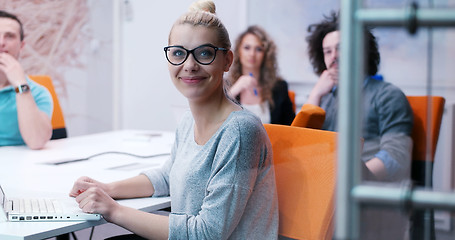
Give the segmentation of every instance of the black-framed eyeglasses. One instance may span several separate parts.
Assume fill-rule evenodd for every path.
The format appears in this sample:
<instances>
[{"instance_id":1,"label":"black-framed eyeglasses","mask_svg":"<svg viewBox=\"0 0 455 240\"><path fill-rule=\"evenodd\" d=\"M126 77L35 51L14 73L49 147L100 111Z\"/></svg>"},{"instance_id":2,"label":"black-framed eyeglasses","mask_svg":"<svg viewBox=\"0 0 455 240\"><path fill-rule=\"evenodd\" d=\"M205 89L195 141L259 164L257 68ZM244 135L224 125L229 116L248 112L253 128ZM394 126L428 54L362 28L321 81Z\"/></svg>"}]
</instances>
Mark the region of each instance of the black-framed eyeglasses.
<instances>
[{"instance_id":1,"label":"black-framed eyeglasses","mask_svg":"<svg viewBox=\"0 0 455 240\"><path fill-rule=\"evenodd\" d=\"M216 52L219 50L223 51L227 51L229 49L216 47L210 44L204 44L193 49L189 50L181 46L170 46L164 47L165 54L167 59L170 64L175 65L180 65L184 63L187 59L190 54L193 54L194 59L200 64L205 65L209 65L215 60L216 56Z\"/></svg>"}]
</instances>

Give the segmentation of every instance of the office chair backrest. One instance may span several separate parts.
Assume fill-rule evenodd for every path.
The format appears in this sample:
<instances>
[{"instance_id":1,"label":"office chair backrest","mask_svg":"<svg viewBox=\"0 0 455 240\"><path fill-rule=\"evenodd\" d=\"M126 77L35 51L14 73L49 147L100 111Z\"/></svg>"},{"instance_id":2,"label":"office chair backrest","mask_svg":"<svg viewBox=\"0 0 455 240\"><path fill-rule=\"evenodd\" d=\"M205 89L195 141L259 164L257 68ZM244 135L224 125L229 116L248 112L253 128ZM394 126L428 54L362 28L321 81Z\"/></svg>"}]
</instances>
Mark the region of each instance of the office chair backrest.
<instances>
[{"instance_id":1,"label":"office chair backrest","mask_svg":"<svg viewBox=\"0 0 455 240\"><path fill-rule=\"evenodd\" d=\"M406 96L409 102L413 111L414 121L412 132L413 147L412 160L412 179L417 181L419 183L423 183L424 179L424 164L426 160L433 162L440 129L441 122L444 109L445 99L439 96ZM430 135L430 151L428 155L426 151L427 147L427 139L429 133ZM431 104L431 112L427 114L428 104ZM430 125L428 125L428 114L430 114Z\"/></svg>"},{"instance_id":2,"label":"office chair backrest","mask_svg":"<svg viewBox=\"0 0 455 240\"><path fill-rule=\"evenodd\" d=\"M57 96L55 90L54 86L50 77L51 76L43 75L31 75L28 77L34 81L39 84L47 88L51 95L53 100L53 107L54 105L51 122L52 120L53 133L51 139L55 139L66 138L67 136L66 126L65 123L64 118L60 104Z\"/></svg>"},{"instance_id":3,"label":"office chair backrest","mask_svg":"<svg viewBox=\"0 0 455 240\"><path fill-rule=\"evenodd\" d=\"M299 113L296 116L291 124L291 126L317 129L321 129L323 125L325 118L325 111L320 107L315 105L309 104L304 104L301 109Z\"/></svg>"},{"instance_id":4,"label":"office chair backrest","mask_svg":"<svg viewBox=\"0 0 455 240\"><path fill-rule=\"evenodd\" d=\"M409 102L413 111L414 123L412 131L413 146L413 155L412 153L413 160L426 161L426 142L428 134L430 134L430 144L431 146L430 161L434 161L434 157L436 149L443 112L444 108L445 100L443 97L437 96L406 96ZM431 113L429 113L431 117L430 124L432 125L428 126L427 110L429 102L430 100L431 107Z\"/></svg>"},{"instance_id":5,"label":"office chair backrest","mask_svg":"<svg viewBox=\"0 0 455 240\"><path fill-rule=\"evenodd\" d=\"M295 92L291 90L288 90L288 95L291 101L294 113L296 110L295 96Z\"/></svg>"},{"instance_id":6,"label":"office chair backrest","mask_svg":"<svg viewBox=\"0 0 455 240\"><path fill-rule=\"evenodd\" d=\"M272 124L263 124L272 144L279 205L279 234L286 237L297 239L320 240L331 239L333 234L334 199L335 195L336 163L336 133L327 131Z\"/></svg>"}]
</instances>

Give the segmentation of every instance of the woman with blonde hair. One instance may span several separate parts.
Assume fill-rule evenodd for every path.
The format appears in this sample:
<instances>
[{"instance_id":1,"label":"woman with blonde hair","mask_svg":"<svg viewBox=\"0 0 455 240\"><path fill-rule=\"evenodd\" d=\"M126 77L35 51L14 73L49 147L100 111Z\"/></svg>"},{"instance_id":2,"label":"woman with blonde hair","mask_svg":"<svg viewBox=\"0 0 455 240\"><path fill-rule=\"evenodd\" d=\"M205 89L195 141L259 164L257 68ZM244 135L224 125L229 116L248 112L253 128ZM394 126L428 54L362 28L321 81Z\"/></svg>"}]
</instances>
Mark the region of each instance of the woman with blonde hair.
<instances>
[{"instance_id":1,"label":"woman with blonde hair","mask_svg":"<svg viewBox=\"0 0 455 240\"><path fill-rule=\"evenodd\" d=\"M159 169L152 169L132 178L107 184L99 182L88 177L82 177L76 181L70 193L76 200L83 211L100 213L108 221L124 227L136 234L123 239L151 238L156 239L278 239L278 207L271 147L267 134L260 121L256 116L230 100L225 93L223 75L230 68L233 58L229 37L226 29L214 13L197 10L184 14L172 27L169 37L169 46L164 48L171 79L176 87L189 102L190 111L186 113L177 129L170 159ZM171 211L169 216L147 213L120 205L112 199L117 199L150 196L171 196ZM203 1L212 7L203 9L215 9L213 1Z\"/></svg>"},{"instance_id":2,"label":"woman with blonde hair","mask_svg":"<svg viewBox=\"0 0 455 240\"><path fill-rule=\"evenodd\" d=\"M267 33L260 27L255 24L239 35L235 45L233 65L229 73L229 79L231 84L230 93L245 108L256 114L261 119L263 123L268 123L290 125L295 117L295 113L293 109L291 100L289 99L287 83L278 76L278 69L276 55L276 45Z\"/></svg>"}]
</instances>

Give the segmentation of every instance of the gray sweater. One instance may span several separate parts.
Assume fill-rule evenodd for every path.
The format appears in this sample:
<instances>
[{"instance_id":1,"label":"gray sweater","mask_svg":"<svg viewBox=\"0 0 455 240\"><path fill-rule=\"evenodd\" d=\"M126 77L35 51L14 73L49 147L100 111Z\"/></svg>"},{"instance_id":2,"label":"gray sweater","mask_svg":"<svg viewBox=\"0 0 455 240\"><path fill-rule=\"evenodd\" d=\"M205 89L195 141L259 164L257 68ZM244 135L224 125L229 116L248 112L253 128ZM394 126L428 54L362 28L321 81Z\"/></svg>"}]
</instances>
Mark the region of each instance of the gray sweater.
<instances>
[{"instance_id":1,"label":"gray sweater","mask_svg":"<svg viewBox=\"0 0 455 240\"><path fill-rule=\"evenodd\" d=\"M410 137L413 125L413 113L405 95L400 89L389 83L371 78L367 78L364 83L362 94L362 136L364 140L362 159L365 162L375 157L379 158L385 165L387 173L386 181L400 181L404 179L409 179L412 148L412 139ZM322 129L332 131L337 131L338 103L337 90L324 96L321 100L321 106L326 112L326 117Z\"/></svg>"},{"instance_id":2,"label":"gray sweater","mask_svg":"<svg viewBox=\"0 0 455 240\"><path fill-rule=\"evenodd\" d=\"M272 162L272 148L266 132L258 118L246 110L234 111L205 145L198 145L194 140L194 121L190 112L186 114L176 132L176 137L169 161L160 169L156 169L144 173L151 181L155 189L155 196L171 196L171 207L172 211L169 217L169 239L277 239L278 229L278 206L274 170Z\"/></svg>"}]
</instances>

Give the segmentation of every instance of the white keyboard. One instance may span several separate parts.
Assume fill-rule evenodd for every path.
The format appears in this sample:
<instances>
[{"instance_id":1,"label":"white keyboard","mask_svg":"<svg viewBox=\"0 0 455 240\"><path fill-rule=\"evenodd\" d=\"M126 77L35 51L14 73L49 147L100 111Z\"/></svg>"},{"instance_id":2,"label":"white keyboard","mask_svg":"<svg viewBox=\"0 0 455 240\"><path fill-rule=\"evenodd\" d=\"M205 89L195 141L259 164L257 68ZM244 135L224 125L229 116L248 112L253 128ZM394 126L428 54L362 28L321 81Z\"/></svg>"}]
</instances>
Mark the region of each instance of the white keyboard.
<instances>
[{"instance_id":1,"label":"white keyboard","mask_svg":"<svg viewBox=\"0 0 455 240\"><path fill-rule=\"evenodd\" d=\"M15 199L12 201L13 207L12 205L12 210L13 212L22 213L60 213L62 212L62 208L60 203L56 200L50 199Z\"/></svg>"}]
</instances>

